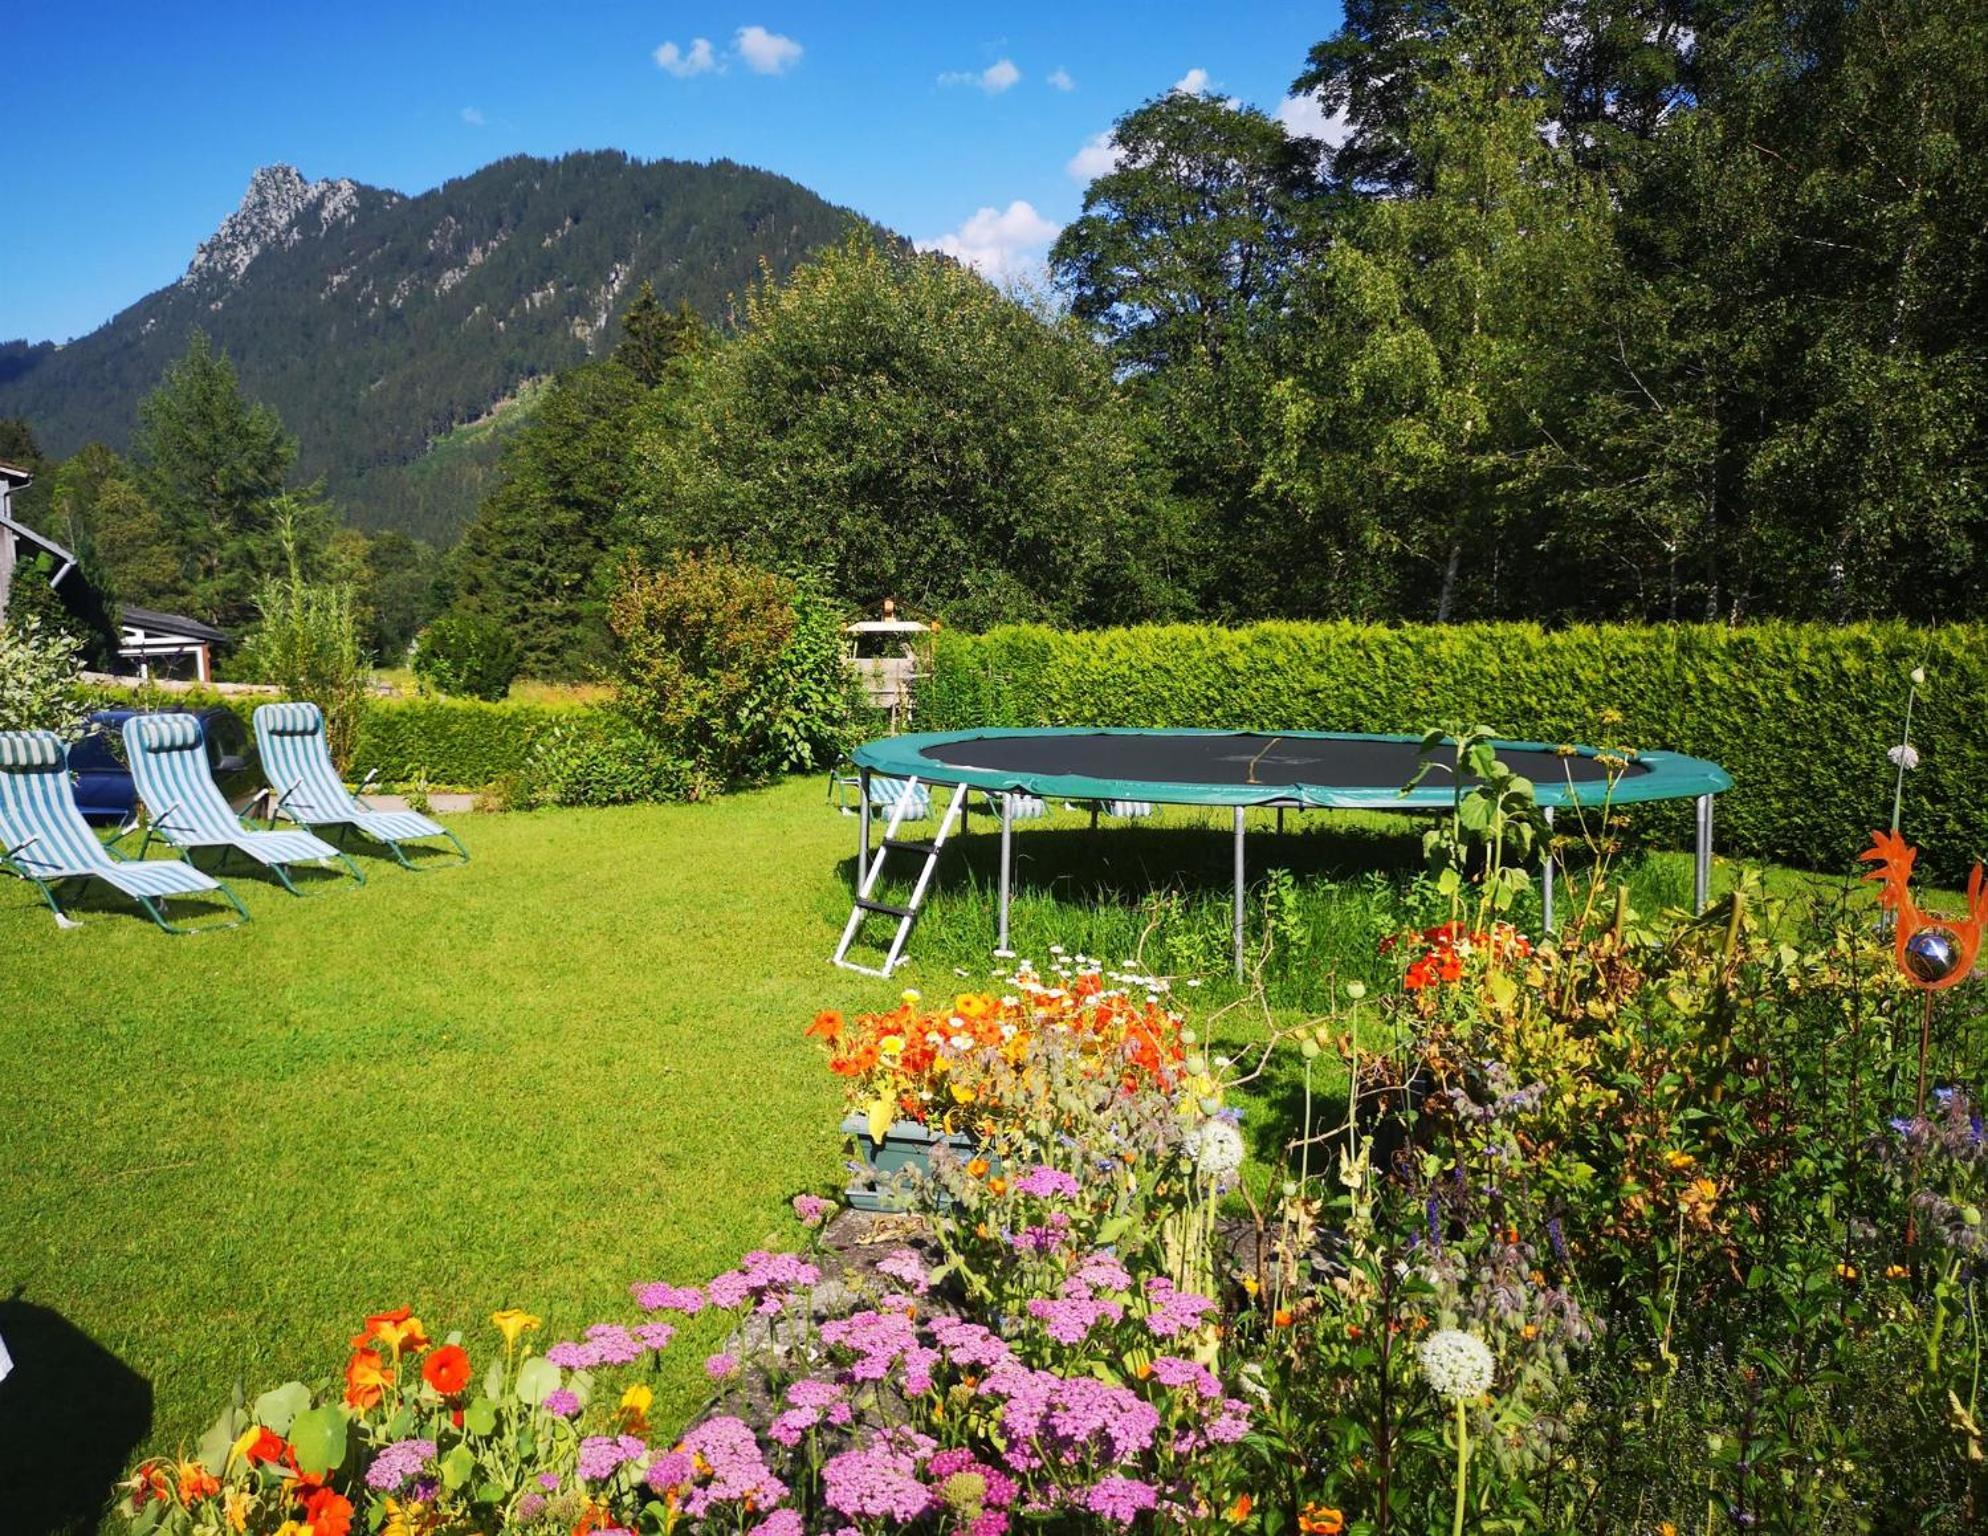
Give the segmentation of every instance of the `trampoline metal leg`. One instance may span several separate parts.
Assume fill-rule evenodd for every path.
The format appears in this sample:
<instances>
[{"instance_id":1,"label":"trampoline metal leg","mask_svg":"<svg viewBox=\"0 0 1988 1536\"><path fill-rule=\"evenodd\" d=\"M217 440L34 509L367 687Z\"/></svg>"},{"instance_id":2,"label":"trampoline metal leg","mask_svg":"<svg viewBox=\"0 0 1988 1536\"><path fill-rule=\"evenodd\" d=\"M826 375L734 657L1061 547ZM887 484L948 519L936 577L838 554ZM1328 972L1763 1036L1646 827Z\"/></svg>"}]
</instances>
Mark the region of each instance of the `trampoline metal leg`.
<instances>
[{"instance_id":1,"label":"trampoline metal leg","mask_svg":"<svg viewBox=\"0 0 1988 1536\"><path fill-rule=\"evenodd\" d=\"M1694 910L1702 912L1709 903L1713 837L1713 797L1707 793L1696 798L1696 838L1694 880Z\"/></svg>"},{"instance_id":2,"label":"trampoline metal leg","mask_svg":"<svg viewBox=\"0 0 1988 1536\"><path fill-rule=\"evenodd\" d=\"M1006 958L1013 957L1009 935L1012 861L1012 797L1004 793L1001 797L1001 824L997 946L994 952L997 957Z\"/></svg>"},{"instance_id":3,"label":"trampoline metal leg","mask_svg":"<svg viewBox=\"0 0 1988 1536\"><path fill-rule=\"evenodd\" d=\"M1547 936L1553 932L1555 924L1555 913L1554 909L1556 865L1552 850L1552 837L1555 815L1554 807L1543 807L1543 815L1547 828L1547 841L1542 864L1542 932Z\"/></svg>"},{"instance_id":4,"label":"trampoline metal leg","mask_svg":"<svg viewBox=\"0 0 1988 1536\"><path fill-rule=\"evenodd\" d=\"M1281 836L1285 829L1285 807L1279 806L1276 811L1276 832Z\"/></svg>"},{"instance_id":5,"label":"trampoline metal leg","mask_svg":"<svg viewBox=\"0 0 1988 1536\"><path fill-rule=\"evenodd\" d=\"M856 882L858 890L862 888L867 872L870 843L870 771L866 768L859 770L859 845L856 869Z\"/></svg>"},{"instance_id":6,"label":"trampoline metal leg","mask_svg":"<svg viewBox=\"0 0 1988 1536\"><path fill-rule=\"evenodd\" d=\"M1235 973L1240 982L1245 976L1245 811L1241 806L1234 809L1234 894L1233 933Z\"/></svg>"}]
</instances>

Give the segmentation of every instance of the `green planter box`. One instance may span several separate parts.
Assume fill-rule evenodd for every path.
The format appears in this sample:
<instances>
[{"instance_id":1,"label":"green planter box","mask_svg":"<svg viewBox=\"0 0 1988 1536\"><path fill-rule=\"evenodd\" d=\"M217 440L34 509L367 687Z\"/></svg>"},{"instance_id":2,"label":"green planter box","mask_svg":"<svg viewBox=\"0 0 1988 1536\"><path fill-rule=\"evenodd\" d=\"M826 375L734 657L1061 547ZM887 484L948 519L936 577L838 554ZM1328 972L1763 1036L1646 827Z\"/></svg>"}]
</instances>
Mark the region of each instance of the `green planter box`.
<instances>
[{"instance_id":1,"label":"green planter box","mask_svg":"<svg viewBox=\"0 0 1988 1536\"><path fill-rule=\"evenodd\" d=\"M881 1143L871 1139L866 1116L852 1112L840 1125L869 1177L868 1185L855 1178L845 1192L846 1203L852 1208L869 1212L905 1210L905 1201L892 1189L897 1176L908 1169L928 1171L930 1150L942 1143L964 1155L974 1144L966 1134L935 1131L914 1121L898 1120L889 1127Z\"/></svg>"}]
</instances>

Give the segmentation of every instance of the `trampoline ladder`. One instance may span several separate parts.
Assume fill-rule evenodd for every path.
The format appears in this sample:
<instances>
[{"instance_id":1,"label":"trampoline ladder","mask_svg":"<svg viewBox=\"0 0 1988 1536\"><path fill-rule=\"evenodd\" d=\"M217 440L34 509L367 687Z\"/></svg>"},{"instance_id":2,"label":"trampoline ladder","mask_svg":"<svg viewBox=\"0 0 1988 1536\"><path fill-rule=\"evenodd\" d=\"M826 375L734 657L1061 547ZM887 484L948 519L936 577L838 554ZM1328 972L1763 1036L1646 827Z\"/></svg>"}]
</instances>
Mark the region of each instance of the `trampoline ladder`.
<instances>
[{"instance_id":1,"label":"trampoline ladder","mask_svg":"<svg viewBox=\"0 0 1988 1536\"><path fill-rule=\"evenodd\" d=\"M903 958L903 950L930 888L941 851L963 806L968 791L964 783L955 787L930 843L898 838L897 834L919 781L911 777L894 804L879 849L862 872L852 911L831 961L840 967L887 979ZM878 900L874 896L886 858L892 850L921 853L925 860L905 905L900 906ZM850 960L847 955L866 919L876 913L897 919L896 929L882 968L865 967Z\"/></svg>"}]
</instances>

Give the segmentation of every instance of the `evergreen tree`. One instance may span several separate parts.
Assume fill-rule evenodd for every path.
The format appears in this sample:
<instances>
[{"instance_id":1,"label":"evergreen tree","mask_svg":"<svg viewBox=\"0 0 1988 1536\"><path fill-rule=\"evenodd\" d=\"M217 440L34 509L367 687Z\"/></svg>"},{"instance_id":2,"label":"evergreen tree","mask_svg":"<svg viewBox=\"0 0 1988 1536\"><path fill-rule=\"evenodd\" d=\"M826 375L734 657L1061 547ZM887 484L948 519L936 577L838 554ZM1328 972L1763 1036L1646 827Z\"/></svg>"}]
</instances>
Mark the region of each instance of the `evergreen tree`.
<instances>
[{"instance_id":1,"label":"evergreen tree","mask_svg":"<svg viewBox=\"0 0 1988 1536\"><path fill-rule=\"evenodd\" d=\"M612 355L646 388L664 383L676 359L694 354L710 343L710 329L685 298L674 310L665 309L657 299L652 284L645 280L622 320L622 336Z\"/></svg>"},{"instance_id":2,"label":"evergreen tree","mask_svg":"<svg viewBox=\"0 0 1988 1536\"><path fill-rule=\"evenodd\" d=\"M265 575L279 568L273 505L296 458L296 447L273 410L244 398L232 362L197 331L184 355L168 369L159 386L141 401L134 451L143 491L171 529L181 555L183 584L193 616L224 626L244 624L255 616L255 595Z\"/></svg>"}]
</instances>

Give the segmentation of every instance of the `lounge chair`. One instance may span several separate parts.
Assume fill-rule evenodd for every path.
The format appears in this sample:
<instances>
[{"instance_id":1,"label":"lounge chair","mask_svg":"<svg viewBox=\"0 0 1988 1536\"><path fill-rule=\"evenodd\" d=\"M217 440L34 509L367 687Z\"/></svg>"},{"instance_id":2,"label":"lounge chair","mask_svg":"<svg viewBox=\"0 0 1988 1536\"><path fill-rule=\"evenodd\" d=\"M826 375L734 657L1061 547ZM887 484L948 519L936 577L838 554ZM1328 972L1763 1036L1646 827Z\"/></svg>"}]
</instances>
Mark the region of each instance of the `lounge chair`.
<instances>
[{"instance_id":1,"label":"lounge chair","mask_svg":"<svg viewBox=\"0 0 1988 1536\"><path fill-rule=\"evenodd\" d=\"M219 893L234 909L242 923L249 914L226 885L180 861L126 860L98 839L75 804L70 785L66 749L59 737L47 731L0 732L0 867L34 883L60 926L77 926L63 909L60 890L73 882L79 888L95 879L131 897L166 932L176 934L203 931L174 925L164 916L163 903L173 897Z\"/></svg>"},{"instance_id":2,"label":"lounge chair","mask_svg":"<svg viewBox=\"0 0 1988 1536\"><path fill-rule=\"evenodd\" d=\"M452 832L417 812L375 812L347 790L333 765L327 746L322 711L311 702L260 705L252 716L264 774L273 796L269 819L272 829L280 816L306 828L335 828L355 831L385 846L396 860L410 870L427 868L408 859L402 844L437 837L447 838L460 857L454 863L468 863L468 851Z\"/></svg>"},{"instance_id":3,"label":"lounge chair","mask_svg":"<svg viewBox=\"0 0 1988 1536\"><path fill-rule=\"evenodd\" d=\"M121 727L125 753L137 792L150 814L139 856L141 860L154 835L180 851L190 864L194 849L221 848L221 862L235 852L267 868L293 894L300 894L290 878L289 866L305 863L328 865L335 859L362 885L365 877L349 857L314 834L303 830L248 830L229 805L210 773L203 726L198 716L186 713L132 716Z\"/></svg>"},{"instance_id":4,"label":"lounge chair","mask_svg":"<svg viewBox=\"0 0 1988 1536\"><path fill-rule=\"evenodd\" d=\"M900 801L909 794L909 802L905 807L903 820L922 820L931 816L931 803L928 788L922 783L913 783L904 779L873 774L868 777L868 795L873 812L888 816Z\"/></svg>"}]
</instances>

